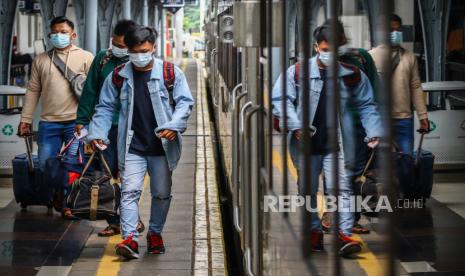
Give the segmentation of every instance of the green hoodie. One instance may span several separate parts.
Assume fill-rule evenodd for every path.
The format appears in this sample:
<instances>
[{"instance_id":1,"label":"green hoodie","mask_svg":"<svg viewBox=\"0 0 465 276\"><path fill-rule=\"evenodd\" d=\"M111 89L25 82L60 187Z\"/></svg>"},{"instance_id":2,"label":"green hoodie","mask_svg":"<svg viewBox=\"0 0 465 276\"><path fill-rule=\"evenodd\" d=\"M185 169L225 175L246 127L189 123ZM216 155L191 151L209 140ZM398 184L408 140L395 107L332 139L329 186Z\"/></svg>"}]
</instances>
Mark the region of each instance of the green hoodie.
<instances>
[{"instance_id":1,"label":"green hoodie","mask_svg":"<svg viewBox=\"0 0 465 276\"><path fill-rule=\"evenodd\" d=\"M119 65L127 62L127 59L120 59L115 57L107 50L101 50L94 59L88 73L87 77L80 100L77 112L76 124L88 125L90 122L94 113L95 108L99 101L100 91L105 80L110 73ZM118 111L114 113L112 121L113 126L118 125L119 111L118 107Z\"/></svg>"},{"instance_id":2,"label":"green hoodie","mask_svg":"<svg viewBox=\"0 0 465 276\"><path fill-rule=\"evenodd\" d=\"M376 100L376 89L378 78L376 67L372 58L370 54L365 49L361 48L353 48L349 54L340 57L340 61L357 67L358 68L363 71L368 78L372 86L375 98ZM354 117L354 121L356 125L361 125L360 115L354 109L350 109Z\"/></svg>"}]
</instances>

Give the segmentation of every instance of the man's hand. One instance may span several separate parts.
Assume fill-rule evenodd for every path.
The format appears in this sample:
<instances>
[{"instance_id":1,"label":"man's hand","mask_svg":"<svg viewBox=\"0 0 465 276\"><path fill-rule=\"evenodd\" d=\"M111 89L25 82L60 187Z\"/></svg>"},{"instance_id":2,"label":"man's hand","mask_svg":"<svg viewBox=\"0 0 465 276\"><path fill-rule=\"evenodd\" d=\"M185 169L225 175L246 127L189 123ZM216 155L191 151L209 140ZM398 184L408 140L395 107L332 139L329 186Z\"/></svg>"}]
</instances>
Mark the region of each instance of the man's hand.
<instances>
[{"instance_id":1,"label":"man's hand","mask_svg":"<svg viewBox=\"0 0 465 276\"><path fill-rule=\"evenodd\" d=\"M372 138L368 141L367 146L372 149L376 148L379 144L380 143L380 139L377 137L373 137L375 138Z\"/></svg>"},{"instance_id":2,"label":"man's hand","mask_svg":"<svg viewBox=\"0 0 465 276\"><path fill-rule=\"evenodd\" d=\"M23 122L21 122L18 127L18 135L21 137L27 136L32 134L32 129L31 124Z\"/></svg>"},{"instance_id":3,"label":"man's hand","mask_svg":"<svg viewBox=\"0 0 465 276\"><path fill-rule=\"evenodd\" d=\"M98 140L93 140L91 143L92 149L95 151L101 151L101 148L105 148L106 146L102 139L96 139Z\"/></svg>"},{"instance_id":4,"label":"man's hand","mask_svg":"<svg viewBox=\"0 0 465 276\"><path fill-rule=\"evenodd\" d=\"M296 131L295 129L293 136L294 134L294 137L298 140L300 140L302 136L302 131L301 129L297 129Z\"/></svg>"},{"instance_id":5,"label":"man's hand","mask_svg":"<svg viewBox=\"0 0 465 276\"><path fill-rule=\"evenodd\" d=\"M427 118L425 119L420 120L420 127L417 131L420 133L429 133L430 131L430 126L429 121Z\"/></svg>"},{"instance_id":6,"label":"man's hand","mask_svg":"<svg viewBox=\"0 0 465 276\"><path fill-rule=\"evenodd\" d=\"M165 138L171 141L174 141L176 139L177 135L178 134L174 131L166 129L167 130L164 130L159 133L159 137L161 138Z\"/></svg>"},{"instance_id":7,"label":"man's hand","mask_svg":"<svg viewBox=\"0 0 465 276\"><path fill-rule=\"evenodd\" d=\"M81 129L85 128L83 127L85 126L81 124L77 124L75 127L74 132L78 134L79 137L81 134Z\"/></svg>"}]
</instances>

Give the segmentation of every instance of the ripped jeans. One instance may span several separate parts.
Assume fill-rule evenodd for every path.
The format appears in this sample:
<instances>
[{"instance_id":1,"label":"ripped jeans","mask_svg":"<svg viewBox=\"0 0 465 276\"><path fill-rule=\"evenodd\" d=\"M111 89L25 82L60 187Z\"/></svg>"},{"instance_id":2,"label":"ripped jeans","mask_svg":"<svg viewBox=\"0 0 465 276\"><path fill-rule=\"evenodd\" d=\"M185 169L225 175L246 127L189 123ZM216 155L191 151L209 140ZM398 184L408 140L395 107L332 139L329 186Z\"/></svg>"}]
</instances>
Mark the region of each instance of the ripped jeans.
<instances>
[{"instance_id":1,"label":"ripped jeans","mask_svg":"<svg viewBox=\"0 0 465 276\"><path fill-rule=\"evenodd\" d=\"M137 225L139 221L139 210L138 206L144 184L144 178L147 171L150 178L151 206L151 211L149 225L149 232L160 234L163 229L171 202L171 197L172 174L168 167L168 164L165 156L143 156L127 153L124 168L121 172L122 192L120 210L122 232L123 240L132 234L136 237L138 237Z\"/></svg>"}]
</instances>

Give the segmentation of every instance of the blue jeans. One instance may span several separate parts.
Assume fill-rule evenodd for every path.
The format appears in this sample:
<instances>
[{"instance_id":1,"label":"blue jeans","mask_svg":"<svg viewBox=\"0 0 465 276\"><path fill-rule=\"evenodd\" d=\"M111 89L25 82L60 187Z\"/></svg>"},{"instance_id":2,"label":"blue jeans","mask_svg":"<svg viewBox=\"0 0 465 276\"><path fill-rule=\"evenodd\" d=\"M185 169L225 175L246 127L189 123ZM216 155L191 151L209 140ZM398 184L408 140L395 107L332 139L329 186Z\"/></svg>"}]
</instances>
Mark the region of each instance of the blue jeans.
<instances>
[{"instance_id":1,"label":"blue jeans","mask_svg":"<svg viewBox=\"0 0 465 276\"><path fill-rule=\"evenodd\" d=\"M39 121L38 142L38 150L39 166L42 171L44 171L47 159L57 156L60 152L61 148L71 140L74 136L74 132L75 122L55 122ZM78 171L82 170L82 164L79 164L77 157L77 152L79 145L79 141L75 140L65 154L64 161L70 169ZM68 183L64 183L63 193L65 199L70 190L70 186ZM63 206L66 207L66 200L63 200Z\"/></svg>"},{"instance_id":2,"label":"blue jeans","mask_svg":"<svg viewBox=\"0 0 465 276\"><path fill-rule=\"evenodd\" d=\"M144 183L144 178L147 171L150 178L151 202L151 211L149 225L149 232L160 234L163 229L169 209L172 196L171 195L172 175L169 169L167 160L165 156L144 156L128 153L126 155L124 168L121 172L122 192L120 211L122 231L122 235L124 239L133 234L135 238L139 236L137 228L139 217L138 205Z\"/></svg>"},{"instance_id":3,"label":"blue jeans","mask_svg":"<svg viewBox=\"0 0 465 276\"><path fill-rule=\"evenodd\" d=\"M74 136L74 129L75 125L74 121L72 122L55 122L39 121L38 142L38 154L40 169L44 170L46 161L51 157L56 157L59 153L63 145L68 143ZM77 154L79 143L77 140L71 145L65 156L65 162L71 165L78 165Z\"/></svg>"},{"instance_id":4,"label":"blue jeans","mask_svg":"<svg viewBox=\"0 0 465 276\"><path fill-rule=\"evenodd\" d=\"M333 178L332 169L332 164L335 158L333 154L328 154L324 155L311 155L311 169L310 189L311 205L312 209L316 209L317 205L317 196L319 180L319 176L323 171L324 175L324 182L326 186L326 191L328 194L332 194L335 182ZM342 208L349 208L350 204L350 196L353 190L351 184L348 180L344 167L344 160L343 155L340 151L338 154L337 161L339 165L339 196L342 197ZM339 226L340 231L346 235L350 236L352 232L352 228L354 221L354 217L352 212L340 212ZM312 230L322 231L321 223L317 213L313 213L311 217L312 220L311 225ZM303 196L303 186L299 182L299 194Z\"/></svg>"},{"instance_id":5,"label":"blue jeans","mask_svg":"<svg viewBox=\"0 0 465 276\"><path fill-rule=\"evenodd\" d=\"M413 116L412 118L402 119L394 119L394 138L396 143L399 147L399 150L404 153L411 155L413 155L414 139L414 127Z\"/></svg>"}]
</instances>

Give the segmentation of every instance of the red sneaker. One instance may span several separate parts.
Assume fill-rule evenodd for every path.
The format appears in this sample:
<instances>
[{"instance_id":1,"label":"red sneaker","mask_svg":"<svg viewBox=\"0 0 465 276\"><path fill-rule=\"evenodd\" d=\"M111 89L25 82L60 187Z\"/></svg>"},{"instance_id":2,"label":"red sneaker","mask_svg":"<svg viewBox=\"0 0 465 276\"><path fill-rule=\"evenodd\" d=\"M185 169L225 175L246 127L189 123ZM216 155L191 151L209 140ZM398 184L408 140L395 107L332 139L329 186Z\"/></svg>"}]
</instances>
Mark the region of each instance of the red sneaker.
<instances>
[{"instance_id":1,"label":"red sneaker","mask_svg":"<svg viewBox=\"0 0 465 276\"><path fill-rule=\"evenodd\" d=\"M137 242L133 240L133 234L131 234L131 235L120 243L116 245L116 253L117 255L129 260L130 259L135 259L139 258L138 246Z\"/></svg>"},{"instance_id":2,"label":"red sneaker","mask_svg":"<svg viewBox=\"0 0 465 276\"><path fill-rule=\"evenodd\" d=\"M320 252L324 250L323 239L324 235L323 232L316 230L312 230L311 235L311 248L313 252Z\"/></svg>"},{"instance_id":3,"label":"red sneaker","mask_svg":"<svg viewBox=\"0 0 465 276\"><path fill-rule=\"evenodd\" d=\"M354 240L348 236L341 233L339 235L340 245L339 254L343 257L347 257L353 254L357 253L361 251L362 247L361 243L355 240Z\"/></svg>"},{"instance_id":4,"label":"red sneaker","mask_svg":"<svg viewBox=\"0 0 465 276\"><path fill-rule=\"evenodd\" d=\"M152 233L148 233L147 235L147 239L148 253L153 254L163 254L165 253L165 249L162 237L160 234Z\"/></svg>"}]
</instances>

